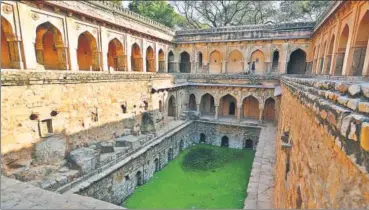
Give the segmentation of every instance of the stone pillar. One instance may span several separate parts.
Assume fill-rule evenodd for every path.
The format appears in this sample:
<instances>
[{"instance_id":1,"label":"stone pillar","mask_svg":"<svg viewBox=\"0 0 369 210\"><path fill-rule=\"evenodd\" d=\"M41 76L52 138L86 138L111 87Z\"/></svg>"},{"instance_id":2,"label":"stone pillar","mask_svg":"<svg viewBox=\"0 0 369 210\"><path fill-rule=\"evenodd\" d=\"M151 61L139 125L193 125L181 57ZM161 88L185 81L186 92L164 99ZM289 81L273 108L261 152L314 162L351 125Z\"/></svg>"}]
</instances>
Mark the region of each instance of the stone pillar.
<instances>
[{"instance_id":1,"label":"stone pillar","mask_svg":"<svg viewBox=\"0 0 369 210\"><path fill-rule=\"evenodd\" d=\"M198 103L197 105L196 103L197 109L197 111L200 112L201 115L200 108L200 103Z\"/></svg>"},{"instance_id":2,"label":"stone pillar","mask_svg":"<svg viewBox=\"0 0 369 210\"><path fill-rule=\"evenodd\" d=\"M218 117L218 111L219 105L215 105L215 118L217 121Z\"/></svg>"},{"instance_id":3,"label":"stone pillar","mask_svg":"<svg viewBox=\"0 0 369 210\"><path fill-rule=\"evenodd\" d=\"M224 73L227 74L228 72L228 61L224 61L225 65L224 63Z\"/></svg>"},{"instance_id":4,"label":"stone pillar","mask_svg":"<svg viewBox=\"0 0 369 210\"><path fill-rule=\"evenodd\" d=\"M260 108L259 117L259 123L263 123L263 112L264 108Z\"/></svg>"},{"instance_id":5,"label":"stone pillar","mask_svg":"<svg viewBox=\"0 0 369 210\"><path fill-rule=\"evenodd\" d=\"M22 58L20 41L16 40L12 41L8 41L10 54L11 64L13 68L15 68L24 69L24 65L21 58Z\"/></svg>"},{"instance_id":6,"label":"stone pillar","mask_svg":"<svg viewBox=\"0 0 369 210\"><path fill-rule=\"evenodd\" d=\"M368 39L366 51L365 56L366 54L363 66L362 75L363 76L368 76L369 74L369 39Z\"/></svg>"},{"instance_id":7,"label":"stone pillar","mask_svg":"<svg viewBox=\"0 0 369 210\"><path fill-rule=\"evenodd\" d=\"M241 119L241 107L237 107L237 116L236 116L238 121L242 120Z\"/></svg>"}]
</instances>

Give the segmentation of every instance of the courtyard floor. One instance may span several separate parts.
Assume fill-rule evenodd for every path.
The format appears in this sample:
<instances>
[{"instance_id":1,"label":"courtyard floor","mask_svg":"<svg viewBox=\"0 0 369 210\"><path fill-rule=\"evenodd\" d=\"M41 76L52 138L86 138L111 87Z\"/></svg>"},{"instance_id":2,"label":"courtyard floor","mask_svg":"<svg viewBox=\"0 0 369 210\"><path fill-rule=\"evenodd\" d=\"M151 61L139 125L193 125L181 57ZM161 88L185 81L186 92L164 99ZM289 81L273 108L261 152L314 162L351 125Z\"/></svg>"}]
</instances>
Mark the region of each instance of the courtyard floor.
<instances>
[{"instance_id":1,"label":"courtyard floor","mask_svg":"<svg viewBox=\"0 0 369 210\"><path fill-rule=\"evenodd\" d=\"M239 209L243 207L248 183L255 152L250 150L241 150L205 145L196 145L184 151L160 171L154 174L154 177L145 184L141 186L124 202L123 206L127 208L184 208L188 209L197 208L228 208ZM194 149L202 147L209 148L221 154L222 162L221 166L214 169L208 170L195 171L182 168L183 161L187 153Z\"/></svg>"}]
</instances>

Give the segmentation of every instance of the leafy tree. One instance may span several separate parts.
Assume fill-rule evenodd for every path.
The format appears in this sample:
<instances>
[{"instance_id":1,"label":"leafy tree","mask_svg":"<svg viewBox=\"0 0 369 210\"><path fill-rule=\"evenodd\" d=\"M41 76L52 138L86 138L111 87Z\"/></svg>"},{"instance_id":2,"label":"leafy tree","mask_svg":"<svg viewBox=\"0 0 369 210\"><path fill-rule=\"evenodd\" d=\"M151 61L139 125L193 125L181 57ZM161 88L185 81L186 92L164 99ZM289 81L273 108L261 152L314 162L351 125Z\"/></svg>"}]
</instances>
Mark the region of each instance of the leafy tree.
<instances>
[{"instance_id":1,"label":"leafy tree","mask_svg":"<svg viewBox=\"0 0 369 210\"><path fill-rule=\"evenodd\" d=\"M175 27L177 25L184 25L185 23L184 19L179 14L175 12L174 8L171 5L164 1L140 1L136 0L131 2L128 6L129 10L152 19L153 20L163 24L171 28Z\"/></svg>"},{"instance_id":2,"label":"leafy tree","mask_svg":"<svg viewBox=\"0 0 369 210\"><path fill-rule=\"evenodd\" d=\"M281 12L279 14L278 18L283 22L305 21L314 21L331 5L332 1L282 1L280 4L280 8Z\"/></svg>"}]
</instances>

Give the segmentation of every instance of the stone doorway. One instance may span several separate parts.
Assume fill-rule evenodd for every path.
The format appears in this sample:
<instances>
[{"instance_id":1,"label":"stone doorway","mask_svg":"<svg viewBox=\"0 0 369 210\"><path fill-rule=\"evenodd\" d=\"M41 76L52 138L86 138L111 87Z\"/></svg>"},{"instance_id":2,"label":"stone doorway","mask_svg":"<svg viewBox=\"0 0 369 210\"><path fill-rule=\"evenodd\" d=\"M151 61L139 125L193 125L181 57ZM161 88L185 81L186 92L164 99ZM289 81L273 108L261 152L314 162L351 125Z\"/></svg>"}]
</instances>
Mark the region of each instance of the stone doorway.
<instances>
[{"instance_id":1,"label":"stone doorway","mask_svg":"<svg viewBox=\"0 0 369 210\"><path fill-rule=\"evenodd\" d=\"M223 136L221 140L221 147L229 147L229 138L227 136Z\"/></svg>"}]
</instances>

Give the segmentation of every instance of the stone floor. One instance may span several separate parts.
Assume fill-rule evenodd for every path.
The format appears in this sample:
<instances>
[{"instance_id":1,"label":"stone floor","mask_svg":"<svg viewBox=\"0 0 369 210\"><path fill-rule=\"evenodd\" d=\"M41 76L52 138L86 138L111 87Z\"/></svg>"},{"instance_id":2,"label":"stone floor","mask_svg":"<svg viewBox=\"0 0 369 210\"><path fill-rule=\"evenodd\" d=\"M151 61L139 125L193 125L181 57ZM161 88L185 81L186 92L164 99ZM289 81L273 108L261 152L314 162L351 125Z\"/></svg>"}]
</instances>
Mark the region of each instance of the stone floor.
<instances>
[{"instance_id":1,"label":"stone floor","mask_svg":"<svg viewBox=\"0 0 369 210\"><path fill-rule=\"evenodd\" d=\"M79 195L75 194L69 194L63 195L56 193L44 190L23 182L13 179L8 178L4 176L1 176L1 209L125 209L122 207L92 198Z\"/></svg>"},{"instance_id":2,"label":"stone floor","mask_svg":"<svg viewBox=\"0 0 369 210\"><path fill-rule=\"evenodd\" d=\"M275 137L276 129L274 124L270 123L266 123L262 129L260 135L258 144L256 150L255 158L253 164L250 178L247 191L248 195L245 201L244 205L244 209L268 209L273 208L273 199L274 185L275 173L274 175L275 167Z\"/></svg>"}]
</instances>

